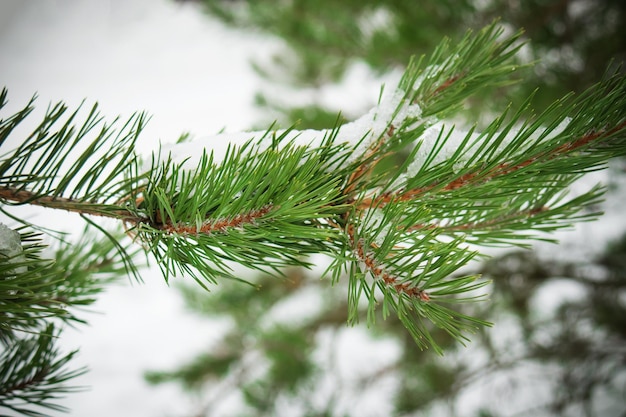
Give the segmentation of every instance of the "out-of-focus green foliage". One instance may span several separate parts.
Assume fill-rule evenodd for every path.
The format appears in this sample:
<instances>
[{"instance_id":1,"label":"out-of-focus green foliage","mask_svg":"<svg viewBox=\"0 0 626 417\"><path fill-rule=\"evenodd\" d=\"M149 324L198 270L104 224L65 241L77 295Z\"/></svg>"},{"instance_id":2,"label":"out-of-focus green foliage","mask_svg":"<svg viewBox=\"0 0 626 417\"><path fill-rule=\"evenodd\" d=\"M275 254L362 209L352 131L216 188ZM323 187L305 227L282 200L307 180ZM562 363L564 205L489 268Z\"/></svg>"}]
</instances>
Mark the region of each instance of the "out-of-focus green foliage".
<instances>
[{"instance_id":1,"label":"out-of-focus green foliage","mask_svg":"<svg viewBox=\"0 0 626 417\"><path fill-rule=\"evenodd\" d=\"M524 29L527 39L531 39L523 57L526 62L541 59L541 64L523 73L523 83L514 88L487 91L472 99L473 109L502 108L513 97L525 97L537 87L545 93L532 104L540 111L556 99L571 91L580 92L601 78L610 62L616 67L626 61L626 3L618 0L488 0L482 1L460 0L417 1L413 0L392 0L383 2L374 0L292 0L286 1L264 0L200 0L211 14L232 25L271 34L285 42L286 47L268 61L255 63L256 70L277 84L300 88L315 88L341 81L352 64L358 61L365 62L375 73L382 74L407 66L407 57L427 53L435 47L444 36L457 38L469 28L477 29L497 18L512 30ZM335 119L325 116L325 110L336 115L336 109L326 109L319 101L296 107L285 106L283 100L271 93L259 93L259 103L277 112L282 122L288 125L300 119L302 128L330 127ZM476 116L479 112L470 110L469 115Z\"/></svg>"}]
</instances>

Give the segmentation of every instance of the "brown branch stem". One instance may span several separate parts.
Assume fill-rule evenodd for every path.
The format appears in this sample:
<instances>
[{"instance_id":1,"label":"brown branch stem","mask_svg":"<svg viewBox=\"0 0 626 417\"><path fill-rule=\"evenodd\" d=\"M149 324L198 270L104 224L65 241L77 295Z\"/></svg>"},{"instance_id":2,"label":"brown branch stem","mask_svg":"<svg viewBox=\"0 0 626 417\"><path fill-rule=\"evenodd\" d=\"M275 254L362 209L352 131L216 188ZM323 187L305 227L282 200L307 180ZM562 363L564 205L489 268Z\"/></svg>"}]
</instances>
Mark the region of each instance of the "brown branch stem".
<instances>
[{"instance_id":1,"label":"brown branch stem","mask_svg":"<svg viewBox=\"0 0 626 417\"><path fill-rule=\"evenodd\" d=\"M151 220L146 217L138 217L120 206L85 202L63 197L40 196L30 191L17 189L10 187L0 187L0 200L10 201L19 204L28 204L51 209L58 209L85 215L89 215L112 218L123 221L126 226L144 223L154 228L171 234L190 235L205 233L223 232L227 229L241 227L245 224L253 224L256 220L270 212L275 206L269 205L230 217L214 219L207 218L204 222L199 225L186 223L174 223L161 221L158 215L156 220Z\"/></svg>"},{"instance_id":2,"label":"brown branch stem","mask_svg":"<svg viewBox=\"0 0 626 417\"><path fill-rule=\"evenodd\" d=\"M384 266L375 260L371 252L366 250L364 239L355 239L353 225L348 225L347 232L352 246L357 259L364 264L373 277L382 280L387 286L391 287L399 294L403 293L412 298L417 298L424 302L430 301L430 297L427 292L419 288L403 282L400 282L398 278L385 270Z\"/></svg>"},{"instance_id":3,"label":"brown branch stem","mask_svg":"<svg viewBox=\"0 0 626 417\"><path fill-rule=\"evenodd\" d=\"M11 187L0 187L0 200L10 201L20 204L28 204L47 208L64 210L77 213L119 219L132 222L138 222L144 219L139 219L127 210L121 207L115 208L111 205L79 201L63 197L39 196L31 191L21 190Z\"/></svg>"},{"instance_id":4,"label":"brown branch stem","mask_svg":"<svg viewBox=\"0 0 626 417\"><path fill-rule=\"evenodd\" d=\"M157 225L158 229L165 231L171 234L186 235L209 234L217 232L224 232L228 229L241 227L245 224L254 224L256 220L264 216L276 207L270 204L256 209L227 218L229 217L214 219L207 219L199 225L184 223L178 223L174 224L170 222Z\"/></svg>"}]
</instances>

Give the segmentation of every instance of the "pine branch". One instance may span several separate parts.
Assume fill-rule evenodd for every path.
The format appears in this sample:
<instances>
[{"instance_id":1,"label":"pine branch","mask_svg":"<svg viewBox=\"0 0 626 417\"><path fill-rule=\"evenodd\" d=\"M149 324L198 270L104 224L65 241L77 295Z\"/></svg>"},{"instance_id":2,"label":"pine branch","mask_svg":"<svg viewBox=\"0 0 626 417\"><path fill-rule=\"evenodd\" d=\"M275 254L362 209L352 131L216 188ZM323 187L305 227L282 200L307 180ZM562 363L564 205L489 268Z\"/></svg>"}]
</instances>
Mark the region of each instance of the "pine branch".
<instances>
[{"instance_id":1,"label":"pine branch","mask_svg":"<svg viewBox=\"0 0 626 417\"><path fill-rule=\"evenodd\" d=\"M76 310L92 304L107 285L125 273L126 268L109 239L95 239L90 230L85 230L81 239L73 244L62 243L54 252L42 244L40 236L33 233L15 233L19 247L17 254L10 256L0 252L0 341L6 342L14 337L16 332L39 332L49 320L54 318L67 323L82 323L86 322L76 314ZM8 230L3 224L0 228ZM48 256L44 251L49 250Z\"/></svg>"},{"instance_id":2,"label":"pine branch","mask_svg":"<svg viewBox=\"0 0 626 417\"><path fill-rule=\"evenodd\" d=\"M28 416L37 417L43 417L50 414L42 412L45 409L59 411L69 411L64 407L55 403L62 395L82 390L82 388L67 386L67 381L83 374L86 369L66 370L67 363L74 358L76 351L71 352L62 356L54 344L57 335L50 323L40 335L25 339L14 339L12 344L0 355L0 410L5 409Z\"/></svg>"},{"instance_id":3,"label":"pine branch","mask_svg":"<svg viewBox=\"0 0 626 417\"><path fill-rule=\"evenodd\" d=\"M144 114L134 115L117 130L117 119L109 124L104 122L97 109L97 104L92 107L79 125L75 124L80 116L82 105L67 116L67 106L59 103L49 107L42 121L26 139L9 151L3 151L0 167L0 191L3 201L17 205L28 204L117 217L121 216L119 201L129 198L128 192L138 187L143 177L139 173L138 160L134 152L134 144L146 121ZM6 141L10 135L32 113L35 97L22 110L5 120L0 120L0 147L8 147ZM4 88L0 94L0 110L6 105L8 92ZM99 129L92 140L88 136Z\"/></svg>"},{"instance_id":4,"label":"pine branch","mask_svg":"<svg viewBox=\"0 0 626 417\"><path fill-rule=\"evenodd\" d=\"M209 143L246 139L243 145L230 145L223 158L211 150L197 151L201 143L182 143L155 154L144 168L134 152L134 142L145 121L142 115L131 118L117 133L99 118L94 107L79 128L73 127L77 112L61 123L65 106L53 106L33 135L3 158L0 167L0 200L9 205L32 204L77 212L94 225L93 215L112 217L124 224L127 233L155 257L167 280L179 273L189 274L202 285L225 278L239 279L231 270L233 262L249 268L278 273L284 266L308 266L307 255L321 253L334 257L330 270L335 281L345 271L349 272L349 319L354 322L361 297L368 299L370 322L380 304L385 316L394 310L420 347L437 346L429 331L429 321L463 343L467 333L486 323L450 310L447 305L482 298L476 292L486 283L475 277L450 278L453 273L479 255L478 247L497 244L527 245L530 239L596 216L582 211L601 200L603 188L597 187L573 199L565 190L584 173L603 168L609 158L626 154L626 80L623 75L611 76L578 97L567 96L537 116L530 111L531 98L516 111L506 110L481 132L452 127L444 119L454 115L477 90L510 82L519 34L505 38L495 24L475 34L471 32L455 46L445 40L430 57L411 61L397 89L382 95L377 106L357 121L326 131L271 130L212 138ZM0 143L30 113L31 105L0 124ZM381 169L382 162L394 158L404 159L397 170ZM80 145L98 125L101 130L81 152ZM129 264L129 253L118 243L118 251Z\"/></svg>"},{"instance_id":5,"label":"pine branch","mask_svg":"<svg viewBox=\"0 0 626 417\"><path fill-rule=\"evenodd\" d=\"M234 261L249 268L275 271L286 265L306 265L303 255L328 251L329 242L337 232L323 222L336 211L339 184L341 177L327 168L335 161L334 155L343 147L330 144L330 139L325 146L317 149L309 149L288 144L278 151L274 146L263 150L251 142L239 149L231 148L221 163L214 162L212 156L203 155L193 170L185 169L185 163L153 161L148 184L137 203L137 209L149 214L146 221L127 222L129 232L146 245L155 255L166 277L178 271L190 273L201 283L205 279L212 281L221 276L232 276L227 261ZM284 134L274 138L276 147L285 138Z\"/></svg>"},{"instance_id":6,"label":"pine branch","mask_svg":"<svg viewBox=\"0 0 626 417\"><path fill-rule=\"evenodd\" d=\"M80 240L71 244L64 242L54 251L49 252L50 259L46 259L46 249L37 233L19 233L0 224L0 410L5 409L26 415L39 416L50 415L44 410L68 411L57 404L56 400L79 389L66 384L68 380L84 373L86 369L67 370L66 365L77 353L63 354L53 345L61 332L54 330L54 323L85 323L85 319L77 315L78 311L94 303L97 295L110 283L125 273L126 268L109 239L95 239L90 230L85 230Z\"/></svg>"},{"instance_id":7,"label":"pine branch","mask_svg":"<svg viewBox=\"0 0 626 417\"><path fill-rule=\"evenodd\" d=\"M60 102L49 107L41 122L26 139L7 151L10 145L9 136L24 122L34 109L35 96L23 109L6 119L0 119L0 145L3 153L0 159L0 200L7 206L33 205L53 209L59 209L84 215L109 217L120 220L135 219L144 214L132 211L126 202L134 198L143 183L144 174L140 173L140 162L135 154L134 145L147 120L144 114L135 114L118 128L118 119L106 124L98 112L97 104L87 111L86 117L81 114L82 105L68 115L68 108ZM113 242L130 273L138 279L137 271L127 251L119 245ZM24 219L12 215L3 207L3 212L26 226L38 228L47 233L51 232L28 222ZM0 93L0 111L6 105L8 92L4 88Z\"/></svg>"}]
</instances>

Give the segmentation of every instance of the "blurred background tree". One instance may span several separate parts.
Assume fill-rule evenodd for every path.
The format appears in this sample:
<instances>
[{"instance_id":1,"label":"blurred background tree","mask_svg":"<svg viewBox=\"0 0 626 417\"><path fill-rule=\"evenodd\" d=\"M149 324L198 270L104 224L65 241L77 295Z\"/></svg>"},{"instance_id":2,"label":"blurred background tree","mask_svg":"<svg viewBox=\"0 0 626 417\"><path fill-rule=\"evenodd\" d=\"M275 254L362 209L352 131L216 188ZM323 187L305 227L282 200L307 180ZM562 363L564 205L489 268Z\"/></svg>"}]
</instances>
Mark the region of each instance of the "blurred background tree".
<instances>
[{"instance_id":1,"label":"blurred background tree","mask_svg":"<svg viewBox=\"0 0 626 417\"><path fill-rule=\"evenodd\" d=\"M286 272L285 280L259 276L250 287L226 283L209 295L193 286L180 287L188 307L199 314L231 321L230 330L215 344L178 369L151 371L145 375L150 383L178 382L195 394L199 406L189 415L275 415L306 416L407 415L486 416L513 415L626 416L624 379L626 375L626 263L626 237L612 243L593 262L545 261L529 251L508 253L475 268L493 281L491 302L465 306L467 313L498 323L496 329L483 330L467 349L433 329L447 356L442 358L420 351L398 321L379 319L375 329L346 328L346 300L312 273L294 269ZM236 27L273 34L284 40L285 47L268 62L254 62L255 69L276 86L257 93L256 102L283 125L298 123L298 128L330 128L336 123L338 110L323 103L316 92L331 84L342 84L355 63L366 63L374 74L389 74L405 66L407 57L430 51L444 36L458 38L468 28L480 28L497 17L513 31L524 27L529 43L520 57L521 64L541 59L540 63L525 70L522 82L478 95L467 107L466 117L473 121L484 109L503 107L514 98L527 97L536 87L542 90L541 102L536 98L533 105L538 111L569 91L579 92L600 79L607 68L618 68L626 60L626 3L614 0L440 1L389 0L384 2L365 0L328 1L318 0L266 1L202 0L207 12ZM285 87L311 91L310 101L295 107L275 92ZM555 305L542 301L556 292L576 294ZM361 104L364 110L375 102Z\"/></svg>"},{"instance_id":2,"label":"blurred background tree","mask_svg":"<svg viewBox=\"0 0 626 417\"><path fill-rule=\"evenodd\" d=\"M284 41L285 47L275 53L270 62L254 63L257 71L277 85L286 85L299 89L319 89L332 83L341 83L352 65L364 62L377 75L403 70L410 56L429 53L443 37L458 39L468 28L479 29L497 18L512 31L523 28L530 42L520 58L523 62L541 61L523 74L523 82L495 93L491 91L474 98L473 115L487 106L504 107L512 97L525 98L538 87L542 92L541 100L533 103L538 111L569 92L581 92L602 77L609 64L615 69L626 61L626 35L623 23L626 19L626 3L616 0L450 0L430 1L394 0L383 1L371 0L320 1L306 0L275 1L271 0L199 0L208 12L230 25L276 36ZM338 109L330 108L315 100L298 108L288 104L274 94L260 91L257 95L258 104L274 111L271 115L288 124L299 119L301 128L325 128L334 126ZM365 109L376 103L365 103Z\"/></svg>"}]
</instances>

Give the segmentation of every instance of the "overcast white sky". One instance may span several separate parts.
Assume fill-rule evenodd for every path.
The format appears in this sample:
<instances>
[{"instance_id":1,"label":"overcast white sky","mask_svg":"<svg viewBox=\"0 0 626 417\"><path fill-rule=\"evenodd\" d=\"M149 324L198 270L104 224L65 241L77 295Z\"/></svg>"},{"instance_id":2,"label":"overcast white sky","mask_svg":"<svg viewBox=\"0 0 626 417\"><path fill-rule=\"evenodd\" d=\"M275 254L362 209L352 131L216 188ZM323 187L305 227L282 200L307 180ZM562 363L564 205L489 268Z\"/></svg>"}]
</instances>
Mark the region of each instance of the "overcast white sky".
<instances>
[{"instance_id":1,"label":"overcast white sky","mask_svg":"<svg viewBox=\"0 0 626 417\"><path fill-rule=\"evenodd\" d=\"M38 92L41 104L62 99L73 105L84 99L99 102L106 113L128 115L137 110L145 110L154 115L143 141L173 141L184 130L208 134L225 127L236 130L247 128L256 116L252 111L252 94L257 88L257 79L252 76L248 63L252 56L264 54L272 43L257 36L238 34L211 20L191 5L183 5L166 0L137 0L79 1L73 0L24 2L17 0L2 0L0 36L0 67L4 84L8 86L11 100L17 105L25 102L34 92Z\"/></svg>"}]
</instances>

